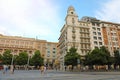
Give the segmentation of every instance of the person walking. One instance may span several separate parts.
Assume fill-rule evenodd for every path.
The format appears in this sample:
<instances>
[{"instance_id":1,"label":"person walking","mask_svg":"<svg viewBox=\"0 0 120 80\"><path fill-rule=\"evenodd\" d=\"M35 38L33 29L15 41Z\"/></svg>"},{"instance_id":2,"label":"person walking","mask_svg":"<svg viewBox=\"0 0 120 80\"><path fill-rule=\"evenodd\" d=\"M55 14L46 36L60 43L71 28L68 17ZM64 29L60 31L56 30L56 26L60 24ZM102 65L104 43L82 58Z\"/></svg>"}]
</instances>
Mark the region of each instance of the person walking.
<instances>
[{"instance_id":1,"label":"person walking","mask_svg":"<svg viewBox=\"0 0 120 80\"><path fill-rule=\"evenodd\" d=\"M7 65L3 65L3 74L5 74L7 72L8 68L8 66Z\"/></svg>"},{"instance_id":2,"label":"person walking","mask_svg":"<svg viewBox=\"0 0 120 80\"><path fill-rule=\"evenodd\" d=\"M43 71L44 75L46 73L46 69L47 69L45 65L44 67L44 73Z\"/></svg>"},{"instance_id":3,"label":"person walking","mask_svg":"<svg viewBox=\"0 0 120 80\"><path fill-rule=\"evenodd\" d=\"M42 75L44 72L44 66L41 66L40 69Z\"/></svg>"}]
</instances>

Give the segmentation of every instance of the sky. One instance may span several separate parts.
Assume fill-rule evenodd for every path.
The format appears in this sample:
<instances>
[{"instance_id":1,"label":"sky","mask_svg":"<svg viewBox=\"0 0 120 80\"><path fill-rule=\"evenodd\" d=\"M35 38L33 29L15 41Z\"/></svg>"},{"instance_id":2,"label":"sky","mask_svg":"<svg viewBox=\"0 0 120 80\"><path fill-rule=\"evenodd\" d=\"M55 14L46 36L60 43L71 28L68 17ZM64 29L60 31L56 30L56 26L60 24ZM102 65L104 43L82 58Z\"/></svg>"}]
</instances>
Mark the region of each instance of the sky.
<instances>
[{"instance_id":1,"label":"sky","mask_svg":"<svg viewBox=\"0 0 120 80\"><path fill-rule=\"evenodd\" d=\"M80 20L83 16L86 16L95 17L101 20L113 22L118 23L120 22L120 0L0 0L0 34L11 36L18 36L30 38L36 38L42 40L46 40L50 42L58 42L58 39L60 35L60 31L63 26L65 23L65 18L67 14L67 10L69 6L73 6Z\"/></svg>"}]
</instances>

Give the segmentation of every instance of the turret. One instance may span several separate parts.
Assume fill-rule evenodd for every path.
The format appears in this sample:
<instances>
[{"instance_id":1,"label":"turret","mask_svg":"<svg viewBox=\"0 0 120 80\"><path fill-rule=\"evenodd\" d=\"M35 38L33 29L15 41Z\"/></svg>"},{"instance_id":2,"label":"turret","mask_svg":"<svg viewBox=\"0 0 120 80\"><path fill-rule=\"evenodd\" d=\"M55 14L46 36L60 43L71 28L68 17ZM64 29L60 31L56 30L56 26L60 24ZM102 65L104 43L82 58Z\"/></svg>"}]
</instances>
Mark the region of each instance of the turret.
<instances>
[{"instance_id":1,"label":"turret","mask_svg":"<svg viewBox=\"0 0 120 80\"><path fill-rule=\"evenodd\" d=\"M73 25L77 26L78 24L77 25L78 21L78 17L76 13L75 14L75 10L73 6L70 6L67 11L67 15L65 20L67 25Z\"/></svg>"}]
</instances>

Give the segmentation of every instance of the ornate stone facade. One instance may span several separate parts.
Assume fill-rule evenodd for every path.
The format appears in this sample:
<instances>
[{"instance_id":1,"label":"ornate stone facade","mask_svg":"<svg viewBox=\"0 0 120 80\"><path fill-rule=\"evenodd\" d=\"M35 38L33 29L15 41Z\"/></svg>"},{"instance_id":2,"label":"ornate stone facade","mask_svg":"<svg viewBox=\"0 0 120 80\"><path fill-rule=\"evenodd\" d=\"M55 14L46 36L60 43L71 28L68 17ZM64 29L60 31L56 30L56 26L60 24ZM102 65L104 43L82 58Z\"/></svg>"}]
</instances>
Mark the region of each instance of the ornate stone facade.
<instances>
[{"instance_id":1,"label":"ornate stone facade","mask_svg":"<svg viewBox=\"0 0 120 80\"><path fill-rule=\"evenodd\" d=\"M97 18L91 17L86 16L82 17L79 21L78 16L75 11L74 7L70 6L68 9L67 14L65 19L65 23L60 32L61 32L59 39L59 54L61 55L59 59L60 59L61 65L62 68L64 65L64 57L69 49L74 46L76 49L77 47L77 52L82 56L84 57L86 54L92 50L97 47L100 48L101 46L105 46L110 52L111 56L113 56L114 49L115 50L120 48L120 24L111 22L108 22L96 19Z\"/></svg>"}]
</instances>

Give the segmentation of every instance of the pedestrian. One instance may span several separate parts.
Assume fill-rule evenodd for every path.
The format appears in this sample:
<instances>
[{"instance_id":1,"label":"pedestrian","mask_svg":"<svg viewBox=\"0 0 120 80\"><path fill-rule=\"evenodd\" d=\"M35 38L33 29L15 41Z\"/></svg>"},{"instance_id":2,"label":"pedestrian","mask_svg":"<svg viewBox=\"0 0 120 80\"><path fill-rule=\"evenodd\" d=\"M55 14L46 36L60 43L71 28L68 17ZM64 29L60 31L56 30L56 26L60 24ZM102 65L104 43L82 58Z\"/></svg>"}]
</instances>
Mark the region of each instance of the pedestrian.
<instances>
[{"instance_id":1,"label":"pedestrian","mask_svg":"<svg viewBox=\"0 0 120 80\"><path fill-rule=\"evenodd\" d=\"M46 73L46 69L47 69L45 65L44 67L44 75Z\"/></svg>"},{"instance_id":2,"label":"pedestrian","mask_svg":"<svg viewBox=\"0 0 120 80\"><path fill-rule=\"evenodd\" d=\"M44 66L41 66L40 69L41 70L41 74L45 73L44 72Z\"/></svg>"},{"instance_id":3,"label":"pedestrian","mask_svg":"<svg viewBox=\"0 0 120 80\"><path fill-rule=\"evenodd\" d=\"M67 68L65 65L65 70L66 72L66 68Z\"/></svg>"},{"instance_id":4,"label":"pedestrian","mask_svg":"<svg viewBox=\"0 0 120 80\"><path fill-rule=\"evenodd\" d=\"M5 65L3 65L3 73L4 75L6 70L5 69Z\"/></svg>"},{"instance_id":5,"label":"pedestrian","mask_svg":"<svg viewBox=\"0 0 120 80\"><path fill-rule=\"evenodd\" d=\"M3 65L3 74L5 74L7 72L8 68L8 66L7 65Z\"/></svg>"}]
</instances>

